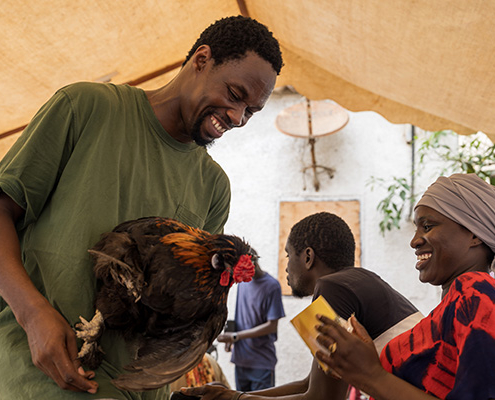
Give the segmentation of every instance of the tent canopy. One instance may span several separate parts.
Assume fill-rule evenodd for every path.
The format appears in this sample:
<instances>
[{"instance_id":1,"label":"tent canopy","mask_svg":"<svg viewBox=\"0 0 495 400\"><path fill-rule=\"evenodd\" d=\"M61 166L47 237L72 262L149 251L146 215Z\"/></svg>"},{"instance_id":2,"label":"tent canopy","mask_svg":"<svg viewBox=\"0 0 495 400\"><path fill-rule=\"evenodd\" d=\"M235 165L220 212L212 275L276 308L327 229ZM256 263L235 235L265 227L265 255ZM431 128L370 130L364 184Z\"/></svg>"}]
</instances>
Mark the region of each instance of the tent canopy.
<instances>
[{"instance_id":1,"label":"tent canopy","mask_svg":"<svg viewBox=\"0 0 495 400\"><path fill-rule=\"evenodd\" d=\"M168 82L177 72L188 51L203 29L219 18L241 14L248 15L267 25L281 43L285 65L276 85L291 85L300 93L312 99L332 99L351 111L374 110L394 123L410 123L428 130L451 129L464 135L481 130L495 141L495 45L493 23L495 2L488 0L443 0L309 0L301 1L279 0L205 0L171 1L157 0L105 2L90 0L40 0L27 2L4 0L0 14L1 37L0 42L1 99L0 138L21 130L43 103L59 88L69 83L85 80L135 84L145 88L156 88Z\"/></svg>"}]
</instances>

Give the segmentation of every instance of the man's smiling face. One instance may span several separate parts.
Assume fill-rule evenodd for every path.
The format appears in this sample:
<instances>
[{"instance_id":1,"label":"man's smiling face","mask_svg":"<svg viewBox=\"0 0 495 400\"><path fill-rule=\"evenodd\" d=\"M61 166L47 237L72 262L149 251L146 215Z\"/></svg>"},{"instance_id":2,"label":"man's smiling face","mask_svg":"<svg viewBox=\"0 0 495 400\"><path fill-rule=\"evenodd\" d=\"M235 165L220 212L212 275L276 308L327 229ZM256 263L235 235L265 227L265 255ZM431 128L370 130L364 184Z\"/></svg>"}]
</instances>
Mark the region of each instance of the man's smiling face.
<instances>
[{"instance_id":1,"label":"man's smiling face","mask_svg":"<svg viewBox=\"0 0 495 400\"><path fill-rule=\"evenodd\" d=\"M270 64L255 53L248 52L244 58L227 61L219 65L214 65L214 61L211 57L198 79L198 84L189 99L190 110L186 110L182 115L187 115L186 126L189 131L189 137L199 145L206 146L222 136L226 131L236 127L243 127L253 114L263 108L275 85L276 73Z\"/></svg>"}]
</instances>

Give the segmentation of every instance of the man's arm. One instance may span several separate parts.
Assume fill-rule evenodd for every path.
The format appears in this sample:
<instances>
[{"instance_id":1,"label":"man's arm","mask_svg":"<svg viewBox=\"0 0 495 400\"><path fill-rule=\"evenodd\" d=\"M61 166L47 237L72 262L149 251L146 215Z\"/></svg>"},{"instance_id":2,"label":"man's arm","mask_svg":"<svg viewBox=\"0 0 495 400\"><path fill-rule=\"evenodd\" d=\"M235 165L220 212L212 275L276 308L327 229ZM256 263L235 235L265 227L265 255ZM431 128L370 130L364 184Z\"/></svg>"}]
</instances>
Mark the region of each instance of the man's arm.
<instances>
[{"instance_id":1,"label":"man's arm","mask_svg":"<svg viewBox=\"0 0 495 400\"><path fill-rule=\"evenodd\" d=\"M271 320L255 327L237 332L226 332L218 336L217 341L229 344L235 343L235 341L263 336L273 333L277 333L278 324L278 320Z\"/></svg>"},{"instance_id":2,"label":"man's arm","mask_svg":"<svg viewBox=\"0 0 495 400\"><path fill-rule=\"evenodd\" d=\"M308 389L309 385L310 375L302 380L287 383L283 385L273 387L256 391L249 392L250 394L273 398L289 395L300 394L304 394Z\"/></svg>"},{"instance_id":3,"label":"man's arm","mask_svg":"<svg viewBox=\"0 0 495 400\"><path fill-rule=\"evenodd\" d=\"M343 381L326 375L320 368L317 361L314 358L310 374L306 379L280 386L259 391L249 392L243 394L241 400L272 400L276 399L285 400L345 400L348 388L348 384ZM184 392L190 395L203 396L202 400L232 400L237 392L217 387L207 385L197 388L188 389Z\"/></svg>"},{"instance_id":4,"label":"man's arm","mask_svg":"<svg viewBox=\"0 0 495 400\"><path fill-rule=\"evenodd\" d=\"M325 374L325 372L320 368L316 359L313 359L310 375L309 386L308 390L304 396L305 399L318 400L345 400L349 385L342 380L334 378Z\"/></svg>"},{"instance_id":5,"label":"man's arm","mask_svg":"<svg viewBox=\"0 0 495 400\"><path fill-rule=\"evenodd\" d=\"M94 372L90 371L84 372L76 360L78 350L75 334L65 319L54 309L43 295L35 287L22 264L19 240L15 227L16 221L24 215L24 210L4 193L0 192L0 296L8 303L18 322L26 332L33 362L37 367L56 382L63 389L75 391L87 391L91 393L96 393L98 383L88 380L94 376Z\"/></svg>"},{"instance_id":6,"label":"man's arm","mask_svg":"<svg viewBox=\"0 0 495 400\"><path fill-rule=\"evenodd\" d=\"M272 400L276 399L285 400L345 400L348 388L348 385L343 381L328 376L319 368L316 360L314 360L310 374L305 380L290 383L280 386L259 391L249 392L242 394L241 400ZM185 389L184 393L195 396L202 396L202 400L233 400L240 393L232 390L227 390L221 387L205 385L201 387Z\"/></svg>"},{"instance_id":7,"label":"man's arm","mask_svg":"<svg viewBox=\"0 0 495 400\"><path fill-rule=\"evenodd\" d=\"M320 367L315 358L313 361L310 373L306 379L299 381L293 382L280 386L253 392L249 392L250 395L255 394L262 397L252 397L252 400L267 398L275 398L283 396L300 394L297 397L291 396L291 398L314 400L345 400L348 388L347 382L327 376Z\"/></svg>"}]
</instances>

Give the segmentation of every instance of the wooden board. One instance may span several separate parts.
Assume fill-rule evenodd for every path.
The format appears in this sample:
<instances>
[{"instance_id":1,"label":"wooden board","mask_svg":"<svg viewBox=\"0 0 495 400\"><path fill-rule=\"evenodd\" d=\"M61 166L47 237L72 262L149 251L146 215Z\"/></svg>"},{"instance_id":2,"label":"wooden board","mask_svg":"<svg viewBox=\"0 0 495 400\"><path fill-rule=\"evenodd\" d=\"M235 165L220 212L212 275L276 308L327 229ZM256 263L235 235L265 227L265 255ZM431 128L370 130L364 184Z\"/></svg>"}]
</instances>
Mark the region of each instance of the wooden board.
<instances>
[{"instance_id":1,"label":"wooden board","mask_svg":"<svg viewBox=\"0 0 495 400\"><path fill-rule=\"evenodd\" d=\"M355 258L356 266L360 266L361 251L360 240L360 206L359 201L355 200L349 201L312 201L290 202L280 202L279 240L278 278L282 288L282 294L287 295L291 295L291 289L287 284L287 275L285 270L287 265L287 259L285 249L286 240L293 225L305 217L318 212L325 211L335 214L342 218L349 226L354 236L356 243L356 253Z\"/></svg>"}]
</instances>

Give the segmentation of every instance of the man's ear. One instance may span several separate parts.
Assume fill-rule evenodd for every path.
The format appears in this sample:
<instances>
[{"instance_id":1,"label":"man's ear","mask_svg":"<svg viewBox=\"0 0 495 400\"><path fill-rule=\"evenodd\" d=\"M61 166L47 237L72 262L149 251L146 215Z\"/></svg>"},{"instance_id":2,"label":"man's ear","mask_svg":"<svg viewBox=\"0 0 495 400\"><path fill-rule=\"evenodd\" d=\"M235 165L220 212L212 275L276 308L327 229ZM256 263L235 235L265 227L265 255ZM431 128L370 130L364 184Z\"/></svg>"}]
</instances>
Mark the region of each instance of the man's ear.
<instances>
[{"instance_id":1,"label":"man's ear","mask_svg":"<svg viewBox=\"0 0 495 400\"><path fill-rule=\"evenodd\" d=\"M196 50L191 60L194 68L197 71L203 71L206 66L208 61L212 59L211 49L210 46L206 45L200 45Z\"/></svg>"},{"instance_id":2,"label":"man's ear","mask_svg":"<svg viewBox=\"0 0 495 400\"><path fill-rule=\"evenodd\" d=\"M306 269L308 270L312 268L314 264L315 258L315 254L314 250L310 247L308 247L304 250L304 254L305 260L304 258Z\"/></svg>"}]
</instances>

